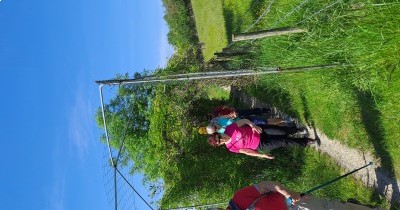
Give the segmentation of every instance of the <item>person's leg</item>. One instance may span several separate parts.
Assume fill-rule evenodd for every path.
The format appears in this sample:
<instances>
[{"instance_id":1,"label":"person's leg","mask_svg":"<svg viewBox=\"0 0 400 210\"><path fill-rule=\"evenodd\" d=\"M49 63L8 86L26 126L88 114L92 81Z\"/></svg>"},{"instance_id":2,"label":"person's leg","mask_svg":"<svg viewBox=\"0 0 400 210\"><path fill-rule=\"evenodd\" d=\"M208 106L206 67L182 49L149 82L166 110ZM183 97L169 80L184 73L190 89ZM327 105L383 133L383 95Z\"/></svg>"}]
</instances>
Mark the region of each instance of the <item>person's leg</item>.
<instances>
[{"instance_id":1,"label":"person's leg","mask_svg":"<svg viewBox=\"0 0 400 210\"><path fill-rule=\"evenodd\" d=\"M289 131L292 132L296 132L296 129L294 124L292 125L287 125L284 120L283 120L279 118L268 118L260 116L248 116L247 119L257 125L267 125L272 127L275 129L286 130L285 132ZM285 127L289 127L290 129L285 128Z\"/></svg>"},{"instance_id":2,"label":"person's leg","mask_svg":"<svg viewBox=\"0 0 400 210\"><path fill-rule=\"evenodd\" d=\"M254 124L259 125L264 125L268 124L268 120L265 118L257 116L249 116L247 119L254 123Z\"/></svg>"},{"instance_id":3,"label":"person's leg","mask_svg":"<svg viewBox=\"0 0 400 210\"><path fill-rule=\"evenodd\" d=\"M268 108L255 108L251 109L245 109L237 110L238 115L239 117L247 119L249 116L256 115L265 115L270 114L271 110Z\"/></svg>"},{"instance_id":4,"label":"person's leg","mask_svg":"<svg viewBox=\"0 0 400 210\"><path fill-rule=\"evenodd\" d=\"M307 128L303 127L298 128L294 126L283 126L267 124L268 125L257 125L260 126L267 134L272 135L284 135L291 138L296 138L300 139L303 138L308 137L309 134ZM275 132L276 130L281 131L279 132Z\"/></svg>"},{"instance_id":5,"label":"person's leg","mask_svg":"<svg viewBox=\"0 0 400 210\"><path fill-rule=\"evenodd\" d=\"M275 136L277 135L284 136L288 134L284 131L280 129L268 128L269 129L265 129L262 131L269 135L273 135Z\"/></svg>"},{"instance_id":6,"label":"person's leg","mask_svg":"<svg viewBox=\"0 0 400 210\"><path fill-rule=\"evenodd\" d=\"M269 124L265 127L268 129L275 129L284 131L287 135L296 133L298 131L296 127L284 126L275 125L271 124Z\"/></svg>"},{"instance_id":7,"label":"person's leg","mask_svg":"<svg viewBox=\"0 0 400 210\"><path fill-rule=\"evenodd\" d=\"M256 125L263 129L264 132L272 136L275 135L279 135L279 136L292 134L296 133L297 129L294 127L290 127L274 125L266 124L258 124ZM271 133L273 132L267 132L269 131L281 131L276 134Z\"/></svg>"},{"instance_id":8,"label":"person's leg","mask_svg":"<svg viewBox=\"0 0 400 210\"><path fill-rule=\"evenodd\" d=\"M268 135L267 133L263 132L260 135L260 141L259 145L257 149L260 150L266 150L270 151L277 148L284 147L302 146L304 147L308 145L309 143L309 139L307 138L292 138L285 136Z\"/></svg>"},{"instance_id":9,"label":"person's leg","mask_svg":"<svg viewBox=\"0 0 400 210\"><path fill-rule=\"evenodd\" d=\"M270 118L268 119L267 120L267 124L274 125L279 125L284 122L285 122L283 119L279 118Z\"/></svg>"}]
</instances>

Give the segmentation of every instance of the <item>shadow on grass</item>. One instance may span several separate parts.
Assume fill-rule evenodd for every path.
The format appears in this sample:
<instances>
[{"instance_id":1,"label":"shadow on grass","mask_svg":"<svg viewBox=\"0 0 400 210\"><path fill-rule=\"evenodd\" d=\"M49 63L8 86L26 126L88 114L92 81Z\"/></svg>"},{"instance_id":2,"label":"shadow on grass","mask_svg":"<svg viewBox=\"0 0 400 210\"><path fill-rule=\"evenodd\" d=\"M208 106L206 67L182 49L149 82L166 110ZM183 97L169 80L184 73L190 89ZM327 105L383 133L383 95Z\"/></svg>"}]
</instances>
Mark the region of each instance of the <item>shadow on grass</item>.
<instances>
[{"instance_id":1,"label":"shadow on grass","mask_svg":"<svg viewBox=\"0 0 400 210\"><path fill-rule=\"evenodd\" d=\"M301 91L300 95L304 111L304 117L306 121L307 125L313 129L314 137L314 138L319 146L321 145L321 140L317 133L314 121L311 117L311 111L310 111L306 97L304 94L304 91Z\"/></svg>"},{"instance_id":2,"label":"shadow on grass","mask_svg":"<svg viewBox=\"0 0 400 210\"><path fill-rule=\"evenodd\" d=\"M301 91L300 95L302 104L303 105L304 113L304 117L306 121L306 122L309 126L313 125L313 120L311 118L311 114L308 104L306 97L304 94L304 91Z\"/></svg>"},{"instance_id":3,"label":"shadow on grass","mask_svg":"<svg viewBox=\"0 0 400 210\"><path fill-rule=\"evenodd\" d=\"M270 180L278 181L283 183L292 182L302 175L302 167L304 164L304 155L303 150L297 150L294 152L290 149L276 149L271 153L277 158L274 160L270 160L247 156L242 154L234 154L228 151L224 146L213 148L206 143L206 136L197 135L187 146L185 156L178 161L178 168L179 180L176 180L174 188L168 193L169 199L178 200L189 196L194 199L187 201L196 204L203 204L205 201L209 203L218 202L228 202L228 200L221 200L221 198L230 198L236 190L242 187L257 183L261 181ZM201 197L201 200L195 200Z\"/></svg>"},{"instance_id":4,"label":"shadow on grass","mask_svg":"<svg viewBox=\"0 0 400 210\"><path fill-rule=\"evenodd\" d=\"M266 103L271 106L274 107L278 108L281 112L287 115L295 118L299 118L300 116L299 112L294 108L292 107L292 103L290 94L285 90L277 86L272 87L264 88L260 86L253 86L249 88L248 88L250 95L252 95L258 99L259 100ZM246 103L251 104L251 103L245 101Z\"/></svg>"},{"instance_id":5,"label":"shadow on grass","mask_svg":"<svg viewBox=\"0 0 400 210\"><path fill-rule=\"evenodd\" d=\"M381 119L381 114L377 107L373 97L371 93L360 92L359 90L355 90L358 100L360 108L362 121L367 132L372 142L376 154L380 157L383 168L380 167L376 169L378 189L383 194L388 193L388 188L392 188L392 198L390 201L392 204L399 205L400 192L399 191L399 186L396 180L394 168L393 161L389 153L386 148L384 136ZM385 177L385 170L390 173L388 175L392 177Z\"/></svg>"},{"instance_id":6,"label":"shadow on grass","mask_svg":"<svg viewBox=\"0 0 400 210\"><path fill-rule=\"evenodd\" d=\"M229 10L225 5L224 0L223 2L223 13L225 25L226 32L226 36L228 39L228 43L231 43L232 41L232 37L234 22L234 15L233 11Z\"/></svg>"},{"instance_id":7,"label":"shadow on grass","mask_svg":"<svg viewBox=\"0 0 400 210\"><path fill-rule=\"evenodd\" d=\"M218 106L223 105L228 105L229 102L224 100L214 99L211 100L207 99L197 99L192 102L193 105L189 108L188 116L187 116L192 123L201 126L206 126L209 122L211 115L213 109ZM198 105L201 104L200 106Z\"/></svg>"}]
</instances>

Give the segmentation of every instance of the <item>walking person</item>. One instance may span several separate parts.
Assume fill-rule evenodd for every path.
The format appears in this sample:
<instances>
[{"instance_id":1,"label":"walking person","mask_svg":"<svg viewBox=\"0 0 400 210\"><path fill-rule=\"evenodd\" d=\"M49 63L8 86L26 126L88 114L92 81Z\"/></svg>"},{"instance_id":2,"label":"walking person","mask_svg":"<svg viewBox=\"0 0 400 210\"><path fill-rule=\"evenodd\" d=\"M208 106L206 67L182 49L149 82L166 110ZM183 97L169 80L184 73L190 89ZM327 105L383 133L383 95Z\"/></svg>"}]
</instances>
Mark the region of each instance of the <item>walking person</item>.
<instances>
[{"instance_id":1,"label":"walking person","mask_svg":"<svg viewBox=\"0 0 400 210\"><path fill-rule=\"evenodd\" d=\"M264 132L265 125L256 125L250 121L246 119L242 119L227 126L223 134L215 133L209 136L208 143L213 146L218 146L225 145L230 152L235 153L240 153L251 156L264 158L269 159L274 159L273 155L266 154L263 152L274 150L272 149L283 147L302 146L304 147L308 145L312 144L316 141L307 137L299 138L293 138L283 135L271 135Z\"/></svg>"}]
</instances>

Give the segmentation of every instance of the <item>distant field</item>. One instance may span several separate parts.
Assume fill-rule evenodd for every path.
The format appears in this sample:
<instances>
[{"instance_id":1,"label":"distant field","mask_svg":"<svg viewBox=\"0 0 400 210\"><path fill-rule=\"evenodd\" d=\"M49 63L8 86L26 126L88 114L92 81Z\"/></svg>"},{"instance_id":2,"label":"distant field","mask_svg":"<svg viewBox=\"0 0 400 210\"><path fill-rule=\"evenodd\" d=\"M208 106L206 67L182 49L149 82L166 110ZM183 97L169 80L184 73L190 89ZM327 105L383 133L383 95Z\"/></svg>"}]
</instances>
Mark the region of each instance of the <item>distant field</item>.
<instances>
[{"instance_id":1,"label":"distant field","mask_svg":"<svg viewBox=\"0 0 400 210\"><path fill-rule=\"evenodd\" d=\"M223 17L223 8L222 1L218 0L192 0L192 6L194 11L196 22L196 26L198 33L199 39L204 43L203 50L203 54L206 61L212 58L214 53L221 51L223 47L227 46L228 42L224 18ZM208 6L212 4L212 7Z\"/></svg>"}]
</instances>

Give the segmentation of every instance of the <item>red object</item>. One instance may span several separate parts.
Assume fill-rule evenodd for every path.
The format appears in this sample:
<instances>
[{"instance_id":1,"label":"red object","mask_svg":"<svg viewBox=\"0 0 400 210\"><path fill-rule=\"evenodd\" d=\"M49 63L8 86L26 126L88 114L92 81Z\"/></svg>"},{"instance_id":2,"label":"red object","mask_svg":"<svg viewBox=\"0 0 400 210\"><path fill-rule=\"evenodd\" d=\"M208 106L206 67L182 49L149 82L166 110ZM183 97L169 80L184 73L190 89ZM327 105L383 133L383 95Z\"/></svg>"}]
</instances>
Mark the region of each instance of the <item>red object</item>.
<instances>
[{"instance_id":1,"label":"red object","mask_svg":"<svg viewBox=\"0 0 400 210\"><path fill-rule=\"evenodd\" d=\"M287 208L285 202L285 197L279 193L277 192L273 192L258 200L255 204L255 209L258 210L286 210ZM236 191L236 192L233 197L233 201L239 209L244 209L248 208L251 203L259 197L261 196L260 192L253 186L249 186Z\"/></svg>"},{"instance_id":2,"label":"red object","mask_svg":"<svg viewBox=\"0 0 400 210\"><path fill-rule=\"evenodd\" d=\"M232 107L227 106L225 105L221 105L223 106L219 106L215 108L214 107L213 113L213 117L217 117L223 115L228 115L234 112L236 112L236 110Z\"/></svg>"}]
</instances>

